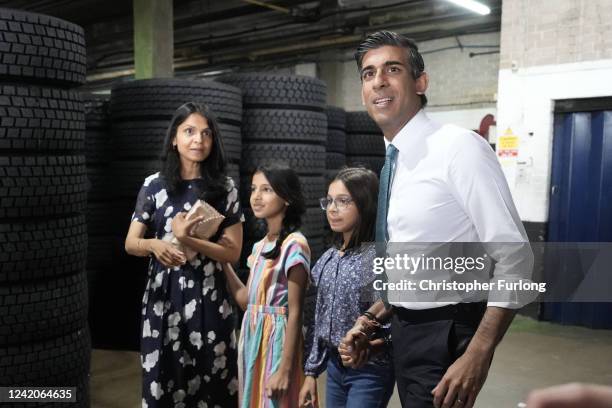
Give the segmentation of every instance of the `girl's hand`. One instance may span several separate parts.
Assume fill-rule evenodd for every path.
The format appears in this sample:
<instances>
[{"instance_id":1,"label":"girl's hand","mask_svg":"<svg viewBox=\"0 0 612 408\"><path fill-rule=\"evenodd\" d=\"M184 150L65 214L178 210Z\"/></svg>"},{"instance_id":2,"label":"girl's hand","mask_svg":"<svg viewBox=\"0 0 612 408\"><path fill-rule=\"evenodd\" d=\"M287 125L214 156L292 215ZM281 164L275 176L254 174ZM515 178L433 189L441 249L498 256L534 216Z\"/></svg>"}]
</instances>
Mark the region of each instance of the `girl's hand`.
<instances>
[{"instance_id":1,"label":"girl's hand","mask_svg":"<svg viewBox=\"0 0 612 408\"><path fill-rule=\"evenodd\" d=\"M306 376L305 381L300 391L299 396L299 408L305 408L309 407L318 408L317 393L317 383L315 378L311 376Z\"/></svg>"},{"instance_id":2,"label":"girl's hand","mask_svg":"<svg viewBox=\"0 0 612 408\"><path fill-rule=\"evenodd\" d=\"M289 386L289 371L287 370L279 369L273 374L269 377L267 386L266 387L266 394L268 398L279 400L285 395L288 390Z\"/></svg>"},{"instance_id":3,"label":"girl's hand","mask_svg":"<svg viewBox=\"0 0 612 408\"><path fill-rule=\"evenodd\" d=\"M186 258L184 253L175 248L172 244L161 240L156 239L151 241L150 247L153 254L159 262L166 267L173 267L182 265L186 262Z\"/></svg>"},{"instance_id":4,"label":"girl's hand","mask_svg":"<svg viewBox=\"0 0 612 408\"><path fill-rule=\"evenodd\" d=\"M203 217L197 217L190 220L186 220L186 212L180 212L174 216L171 226L172 226L172 231L174 235L179 241L183 239L189 235L189 231L192 229L195 224L203 220Z\"/></svg>"}]
</instances>

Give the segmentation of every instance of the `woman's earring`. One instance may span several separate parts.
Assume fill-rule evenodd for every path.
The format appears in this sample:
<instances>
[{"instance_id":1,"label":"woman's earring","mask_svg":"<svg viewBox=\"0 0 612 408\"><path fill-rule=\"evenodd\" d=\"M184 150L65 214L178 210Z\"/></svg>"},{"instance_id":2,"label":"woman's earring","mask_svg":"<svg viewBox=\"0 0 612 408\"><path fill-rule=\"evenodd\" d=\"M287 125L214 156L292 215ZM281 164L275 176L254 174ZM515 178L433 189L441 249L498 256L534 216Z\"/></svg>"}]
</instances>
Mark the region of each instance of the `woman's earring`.
<instances>
[{"instance_id":1,"label":"woman's earring","mask_svg":"<svg viewBox=\"0 0 612 408\"><path fill-rule=\"evenodd\" d=\"M290 205L289 202L285 202L285 206L289 206Z\"/></svg>"}]
</instances>

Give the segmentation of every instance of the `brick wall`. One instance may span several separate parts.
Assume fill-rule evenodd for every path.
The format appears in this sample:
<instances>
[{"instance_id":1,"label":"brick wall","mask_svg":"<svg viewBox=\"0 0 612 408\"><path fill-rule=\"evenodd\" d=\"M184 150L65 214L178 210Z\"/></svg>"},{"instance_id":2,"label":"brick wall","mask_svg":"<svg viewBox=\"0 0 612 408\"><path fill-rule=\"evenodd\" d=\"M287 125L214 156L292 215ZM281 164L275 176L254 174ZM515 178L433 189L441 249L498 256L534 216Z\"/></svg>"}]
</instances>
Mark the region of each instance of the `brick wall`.
<instances>
[{"instance_id":1,"label":"brick wall","mask_svg":"<svg viewBox=\"0 0 612 408\"><path fill-rule=\"evenodd\" d=\"M430 77L430 85L426 94L428 98L428 110L436 120L443 122L452 119L453 123L470 128L476 128L484 115L482 112L495 114L498 72L499 68L499 53L469 57L470 53L498 50L500 32L482 34L460 36L459 41L465 48L459 48L456 37L446 38L419 43L419 49L423 54L426 70ZM341 84L333 89L342 94L330 96L330 100L349 111L364 110L361 100L361 86L355 62L351 60L342 63L339 80ZM488 48L469 48L474 46L493 46ZM456 121L457 117L466 118L462 121ZM325 78L328 82L333 79ZM460 112L465 111L465 116Z\"/></svg>"},{"instance_id":2,"label":"brick wall","mask_svg":"<svg viewBox=\"0 0 612 408\"><path fill-rule=\"evenodd\" d=\"M612 58L612 1L606 0L504 0L502 6L502 23L500 69L512 68L514 62L516 68L544 65L589 61Z\"/></svg>"}]
</instances>

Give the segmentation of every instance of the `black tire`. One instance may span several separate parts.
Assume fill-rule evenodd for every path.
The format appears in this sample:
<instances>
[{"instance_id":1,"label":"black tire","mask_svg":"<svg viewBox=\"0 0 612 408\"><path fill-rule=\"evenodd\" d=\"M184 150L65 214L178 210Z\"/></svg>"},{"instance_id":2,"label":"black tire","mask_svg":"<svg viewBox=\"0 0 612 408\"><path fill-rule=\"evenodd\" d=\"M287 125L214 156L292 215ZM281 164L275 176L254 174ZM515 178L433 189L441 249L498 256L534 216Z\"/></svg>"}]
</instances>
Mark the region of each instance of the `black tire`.
<instances>
[{"instance_id":1,"label":"black tire","mask_svg":"<svg viewBox=\"0 0 612 408\"><path fill-rule=\"evenodd\" d=\"M121 259L123 259L127 256L124 247L124 242L125 238L113 235L106 235L102 236L90 236L89 239L87 262L87 270L95 270L102 269L106 271L112 269L113 265L119 264ZM123 228L126 234L129 227L129 221L126 223L122 222ZM128 216L123 218L129 218L129 214Z\"/></svg>"},{"instance_id":2,"label":"black tire","mask_svg":"<svg viewBox=\"0 0 612 408\"><path fill-rule=\"evenodd\" d=\"M348 134L346 138L346 154L353 156L385 156L385 148L384 137L380 134Z\"/></svg>"},{"instance_id":3,"label":"black tire","mask_svg":"<svg viewBox=\"0 0 612 408\"><path fill-rule=\"evenodd\" d=\"M262 107L272 107L284 109L289 108L314 110L323 111L325 106L326 94L326 84L322 81L311 77L292 75L281 75L261 73L244 73L240 74L228 74L215 80L238 87L243 91L243 104L245 108Z\"/></svg>"},{"instance_id":4,"label":"black tire","mask_svg":"<svg viewBox=\"0 0 612 408\"><path fill-rule=\"evenodd\" d=\"M43 81L48 84L71 85L80 85L86 82L86 55L84 29L77 25L54 17L23 11L7 9L0 9L0 78L7 79L16 79L20 81Z\"/></svg>"},{"instance_id":5,"label":"black tire","mask_svg":"<svg viewBox=\"0 0 612 408\"><path fill-rule=\"evenodd\" d=\"M344 131L330 129L328 131L327 144L326 148L327 152L345 154L346 152L346 135Z\"/></svg>"},{"instance_id":6,"label":"black tire","mask_svg":"<svg viewBox=\"0 0 612 408\"><path fill-rule=\"evenodd\" d=\"M117 160L112 163L111 168L111 172L112 176L115 181L115 189L117 197L131 199L135 201L145 178L159 171L160 167L159 161L155 160Z\"/></svg>"},{"instance_id":7,"label":"black tire","mask_svg":"<svg viewBox=\"0 0 612 408\"><path fill-rule=\"evenodd\" d=\"M322 236L324 232L323 227L325 220L325 214L320 207L310 207L312 208L307 208L306 213L302 218L302 226L300 229L301 231L307 239L314 239Z\"/></svg>"},{"instance_id":8,"label":"black tire","mask_svg":"<svg viewBox=\"0 0 612 408\"><path fill-rule=\"evenodd\" d=\"M219 129L227 160L231 163L238 163L241 157L242 143L241 128L237 126L229 125L231 124L219 123Z\"/></svg>"},{"instance_id":9,"label":"black tire","mask_svg":"<svg viewBox=\"0 0 612 408\"><path fill-rule=\"evenodd\" d=\"M0 285L0 347L43 340L65 335L75 331L84 326L87 322L88 298L86 272L83 270L78 273L48 280L37 280L14 284L9 286Z\"/></svg>"},{"instance_id":10,"label":"black tire","mask_svg":"<svg viewBox=\"0 0 612 408\"><path fill-rule=\"evenodd\" d=\"M109 104L110 95L97 95L86 93L82 93L82 98L84 102L86 126L87 129L107 129L110 127Z\"/></svg>"},{"instance_id":11,"label":"black tire","mask_svg":"<svg viewBox=\"0 0 612 408\"><path fill-rule=\"evenodd\" d=\"M115 122L112 125L113 147L116 157L123 158L136 158L140 160L158 158L162 152L163 142L169 125L169 121L137 121Z\"/></svg>"},{"instance_id":12,"label":"black tire","mask_svg":"<svg viewBox=\"0 0 612 408\"><path fill-rule=\"evenodd\" d=\"M117 180L114 179L114 176L111 172L111 167L106 165L107 166L87 166L87 196L88 202L110 201L116 196L116 192L115 188Z\"/></svg>"},{"instance_id":13,"label":"black tire","mask_svg":"<svg viewBox=\"0 0 612 408\"><path fill-rule=\"evenodd\" d=\"M25 221L1 221L0 226L0 284L9 284L22 281L37 279L50 279L58 276L77 273L84 270L87 244L87 233L84 215L63 218Z\"/></svg>"},{"instance_id":14,"label":"black tire","mask_svg":"<svg viewBox=\"0 0 612 408\"><path fill-rule=\"evenodd\" d=\"M328 129L340 130L345 131L346 127L346 113L344 109L338 107L332 106L326 106L326 112L328 123Z\"/></svg>"},{"instance_id":15,"label":"black tire","mask_svg":"<svg viewBox=\"0 0 612 408\"><path fill-rule=\"evenodd\" d=\"M0 85L0 149L49 151L54 150L75 151L84 149L85 131L85 116L83 104L78 93L73 91L38 86L18 85ZM3 55L0 51L0 60Z\"/></svg>"},{"instance_id":16,"label":"black tire","mask_svg":"<svg viewBox=\"0 0 612 408\"><path fill-rule=\"evenodd\" d=\"M327 140L327 121L325 113L301 110L275 109L246 109L244 113L242 131L245 142L258 141L289 142L308 143L310 142L325 145Z\"/></svg>"},{"instance_id":17,"label":"black tire","mask_svg":"<svg viewBox=\"0 0 612 408\"><path fill-rule=\"evenodd\" d=\"M18 156L12 157L0 156L0 218L20 218L36 216L50 216L61 215L84 211L86 207L86 184L87 180L85 162L85 156Z\"/></svg>"},{"instance_id":18,"label":"black tire","mask_svg":"<svg viewBox=\"0 0 612 408\"><path fill-rule=\"evenodd\" d=\"M86 131L85 142L85 153L87 165L104 165L108 164L111 158L111 144L110 135L107 130L99 129L89 129Z\"/></svg>"},{"instance_id":19,"label":"black tire","mask_svg":"<svg viewBox=\"0 0 612 408\"><path fill-rule=\"evenodd\" d=\"M346 133L357 133L382 134L382 132L378 126L370 117L367 112L346 112Z\"/></svg>"},{"instance_id":20,"label":"black tire","mask_svg":"<svg viewBox=\"0 0 612 408\"><path fill-rule=\"evenodd\" d=\"M347 166L354 167L364 167L369 169L373 171L379 175L382 168L384 164L385 158L384 156L346 156Z\"/></svg>"},{"instance_id":21,"label":"black tire","mask_svg":"<svg viewBox=\"0 0 612 408\"><path fill-rule=\"evenodd\" d=\"M298 173L304 175L318 175L322 174L325 168L325 147L317 145L295 144L252 143L244 143L243 148L241 172L244 174L252 174L257 166L274 164L280 161L287 163L290 167Z\"/></svg>"},{"instance_id":22,"label":"black tire","mask_svg":"<svg viewBox=\"0 0 612 408\"><path fill-rule=\"evenodd\" d=\"M344 154L327 152L326 155L326 169L329 170L336 170L336 172L340 169L346 165L346 157Z\"/></svg>"},{"instance_id":23,"label":"black tire","mask_svg":"<svg viewBox=\"0 0 612 408\"><path fill-rule=\"evenodd\" d=\"M52 339L0 348L0 386L35 386L39 387L52 386L73 386L88 375L90 364L91 345L89 331L86 327L66 335Z\"/></svg>"},{"instance_id":24,"label":"black tire","mask_svg":"<svg viewBox=\"0 0 612 408\"><path fill-rule=\"evenodd\" d=\"M176 79L146 79L122 83L113 87L110 102L110 110L113 120L133 120L137 118L170 119L178 107L190 101L206 104L221 121L232 121L240 124L242 117L242 99L240 90L231 86L211 81Z\"/></svg>"},{"instance_id":25,"label":"black tire","mask_svg":"<svg viewBox=\"0 0 612 408\"><path fill-rule=\"evenodd\" d=\"M86 216L87 222L87 231L89 236L107 235L113 232L112 226L114 222L112 218L112 208L113 204L111 201L101 202L96 202L88 201Z\"/></svg>"}]
</instances>

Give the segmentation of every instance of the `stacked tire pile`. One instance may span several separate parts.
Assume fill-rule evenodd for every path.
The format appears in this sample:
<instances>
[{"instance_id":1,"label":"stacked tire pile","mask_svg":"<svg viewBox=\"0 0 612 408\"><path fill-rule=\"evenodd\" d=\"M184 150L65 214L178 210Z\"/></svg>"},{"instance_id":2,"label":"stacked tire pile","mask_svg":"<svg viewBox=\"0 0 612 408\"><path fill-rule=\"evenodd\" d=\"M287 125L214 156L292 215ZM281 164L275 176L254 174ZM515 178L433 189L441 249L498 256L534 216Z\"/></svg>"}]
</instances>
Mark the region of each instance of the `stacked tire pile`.
<instances>
[{"instance_id":1,"label":"stacked tire pile","mask_svg":"<svg viewBox=\"0 0 612 408\"><path fill-rule=\"evenodd\" d=\"M219 121L221 137L230 164L228 174L236 179L241 147L240 125L242 118L242 99L240 90L230 86L210 81L200 81L176 79L152 79L126 82L113 87L109 106L112 137L112 154L110 166L100 178L103 198L114 202L108 209L110 216L106 223L114 228L106 235L97 237L99 241L91 254L89 267L97 271L94 276L96 283L92 295L96 300L92 307L91 319L97 347L104 347L139 350L141 301L146 281L148 259L129 256L125 253L124 242L139 191L146 177L159 171L159 158L167 130L176 108L189 101L208 105Z\"/></svg>"},{"instance_id":2,"label":"stacked tire pile","mask_svg":"<svg viewBox=\"0 0 612 408\"><path fill-rule=\"evenodd\" d=\"M325 154L325 147L327 139L327 118L325 112L326 86L322 81L309 77L250 73L223 76L217 80L242 89L244 109L242 132L243 142L241 166L241 196L247 219L244 249L243 253L248 254L253 243L262 238L265 233L265 227L261 222L257 222L250 211L249 196L251 177L257 166L281 162L285 162L299 174L308 210L303 220L302 231L307 238L311 248L313 261L317 259L323 248L323 215L318 206L318 200L324 192ZM245 255L242 264L246 262Z\"/></svg>"},{"instance_id":3,"label":"stacked tire pile","mask_svg":"<svg viewBox=\"0 0 612 408\"><path fill-rule=\"evenodd\" d=\"M120 247L120 243L113 233L117 225L112 218L112 209L115 203L112 192L114 180L111 174L112 146L109 110L109 95L96 95L83 93L82 97L85 104L85 124L86 130L85 147L88 181L87 204L87 221L88 243L87 269L90 301L89 320L93 346L99 348L112 347L112 341L108 340L118 335L111 329L114 324L113 318L106 314L109 304L109 286L102 289L101 285L104 281L104 277L110 274L112 265L111 261Z\"/></svg>"},{"instance_id":4,"label":"stacked tire pile","mask_svg":"<svg viewBox=\"0 0 612 408\"><path fill-rule=\"evenodd\" d=\"M71 23L51 17L14 10L0 9L0 312L0 386L76 386L77 403L53 403L54 407L89 407L89 367L91 347L87 318L87 277L85 271L87 236L85 215L86 203L86 167L83 153L85 130L84 106L79 94L71 88L85 82L86 61L83 29Z\"/></svg>"},{"instance_id":5,"label":"stacked tire pile","mask_svg":"<svg viewBox=\"0 0 612 408\"><path fill-rule=\"evenodd\" d=\"M340 169L346 165L346 112L341 108L332 106L328 106L326 111L328 128L327 133L326 158L326 181L330 182Z\"/></svg>"},{"instance_id":6,"label":"stacked tire pile","mask_svg":"<svg viewBox=\"0 0 612 408\"><path fill-rule=\"evenodd\" d=\"M352 166L363 166L370 169L379 174L384 164L385 156L385 146L382 132L376 124L369 116L367 112L346 112L346 157L347 165Z\"/></svg>"}]
</instances>

